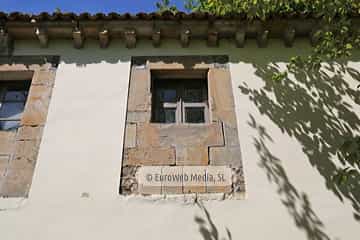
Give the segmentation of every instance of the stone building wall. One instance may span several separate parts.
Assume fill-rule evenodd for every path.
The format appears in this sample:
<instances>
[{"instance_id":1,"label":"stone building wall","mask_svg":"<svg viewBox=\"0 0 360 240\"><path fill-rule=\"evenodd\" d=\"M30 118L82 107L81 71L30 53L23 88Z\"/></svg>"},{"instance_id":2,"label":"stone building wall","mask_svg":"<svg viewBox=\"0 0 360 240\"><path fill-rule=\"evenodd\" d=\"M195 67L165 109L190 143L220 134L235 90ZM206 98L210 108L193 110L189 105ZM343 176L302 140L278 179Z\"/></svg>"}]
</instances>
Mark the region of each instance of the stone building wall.
<instances>
[{"instance_id":1,"label":"stone building wall","mask_svg":"<svg viewBox=\"0 0 360 240\"><path fill-rule=\"evenodd\" d=\"M244 179L237 127L233 94L227 56L205 56L149 57L136 57L132 59L131 74L128 97L126 126L120 192L124 194L136 193L149 194L194 193L214 192L235 194L240 195L244 193ZM159 71L166 70L188 71L204 70L208 71L206 79L208 83L209 107L210 122L203 124L164 124L151 122L152 104L152 95L151 88L152 78L151 72L155 70ZM192 171L209 172L216 169L207 167L211 165L229 167L232 171L228 173L229 184L213 187L210 184L203 188L199 188L198 184L189 185L184 180L175 187L173 183L164 183L156 187L139 182L139 180L144 178L138 170L143 166L159 166L158 170L163 173L183 174L192 168L185 166L199 166ZM167 184L172 184L171 191L167 188Z\"/></svg>"},{"instance_id":2,"label":"stone building wall","mask_svg":"<svg viewBox=\"0 0 360 240\"><path fill-rule=\"evenodd\" d=\"M21 63L14 63L11 58L10 61L0 61L0 81L23 80L31 80L31 83L24 111L22 115L19 128L15 130L0 130L0 197L27 197L30 190L32 180L37 160L38 153L42 137L43 129L45 124L52 91L54 85L56 68L54 67L57 63L46 63L39 64L30 57L14 58ZM41 59L38 55L35 59Z\"/></svg>"}]
</instances>

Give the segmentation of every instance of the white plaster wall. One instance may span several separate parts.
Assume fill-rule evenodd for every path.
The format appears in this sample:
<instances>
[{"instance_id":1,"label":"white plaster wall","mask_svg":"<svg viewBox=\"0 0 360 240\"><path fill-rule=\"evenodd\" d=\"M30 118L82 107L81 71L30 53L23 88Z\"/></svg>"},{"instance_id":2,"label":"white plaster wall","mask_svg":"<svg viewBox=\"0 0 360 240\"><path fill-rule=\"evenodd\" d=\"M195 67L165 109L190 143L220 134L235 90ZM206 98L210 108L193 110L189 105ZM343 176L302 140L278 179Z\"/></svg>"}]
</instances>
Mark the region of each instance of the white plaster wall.
<instances>
[{"instance_id":1,"label":"white plaster wall","mask_svg":"<svg viewBox=\"0 0 360 240\"><path fill-rule=\"evenodd\" d=\"M292 49L285 49L281 42L271 41L268 48L259 50L251 40L244 49L237 49L229 42L221 42L221 48L206 48L204 43L192 42L190 49L182 49L177 42L164 42L161 48L155 49L148 43L141 41L136 49L128 50L122 44L114 41L107 50L99 49L96 42L88 42L83 50L72 49L72 42L51 42L49 49L39 49L37 42L16 42L15 55L57 54L62 58L57 71L56 80L29 199L0 199L0 240L20 239L155 239L250 239L254 240L271 239L357 239L360 234L360 222L353 219L354 208L346 197L341 201L326 185L325 179L317 168L321 163L312 164L303 150L304 144L300 136L291 136L279 128L271 113L261 113L250 97L242 92L238 86L244 86L253 91L264 89L265 83L258 68L272 62L281 66L291 56L309 50L307 43L298 41ZM246 178L247 195L245 200L208 201L204 203L211 219L196 205L170 201L151 201L134 198L125 198L118 195L125 116L131 55L185 55L217 54L229 54L242 154ZM264 162L272 171L266 170L259 154L263 152L256 149L254 143L261 140L259 132L248 124L254 118L258 126L262 125L273 140L265 139L264 144L273 158ZM207 230L214 233L218 230L219 237L207 238L202 234L197 218L203 219ZM344 94L344 100L350 103L348 109L356 115L360 115L360 107L349 97ZM347 74L345 78L350 85L348 89L356 91L356 82ZM354 58L348 65L360 71L360 58ZM84 193L89 193L89 198L80 197ZM272 93L266 93L272 99L276 99Z\"/></svg>"}]
</instances>

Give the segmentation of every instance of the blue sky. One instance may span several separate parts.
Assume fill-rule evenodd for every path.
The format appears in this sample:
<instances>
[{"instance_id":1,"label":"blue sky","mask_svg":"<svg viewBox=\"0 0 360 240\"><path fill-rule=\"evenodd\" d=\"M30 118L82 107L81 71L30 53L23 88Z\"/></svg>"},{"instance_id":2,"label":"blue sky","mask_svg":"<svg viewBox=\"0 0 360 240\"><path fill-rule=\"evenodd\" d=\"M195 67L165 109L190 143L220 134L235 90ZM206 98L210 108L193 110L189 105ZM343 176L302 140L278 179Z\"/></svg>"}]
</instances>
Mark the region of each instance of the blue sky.
<instances>
[{"instance_id":1,"label":"blue sky","mask_svg":"<svg viewBox=\"0 0 360 240\"><path fill-rule=\"evenodd\" d=\"M56 8L60 8L64 12L92 12L90 13L102 12L106 13L111 12L118 12L122 13L127 12L133 13L140 12L151 12L156 10L155 4L158 0L0 0L0 11L7 12L11 12L16 11L30 13L39 13L44 11L49 12L53 12ZM181 9L183 9L183 4L184 0L171 0L171 3L175 4Z\"/></svg>"}]
</instances>

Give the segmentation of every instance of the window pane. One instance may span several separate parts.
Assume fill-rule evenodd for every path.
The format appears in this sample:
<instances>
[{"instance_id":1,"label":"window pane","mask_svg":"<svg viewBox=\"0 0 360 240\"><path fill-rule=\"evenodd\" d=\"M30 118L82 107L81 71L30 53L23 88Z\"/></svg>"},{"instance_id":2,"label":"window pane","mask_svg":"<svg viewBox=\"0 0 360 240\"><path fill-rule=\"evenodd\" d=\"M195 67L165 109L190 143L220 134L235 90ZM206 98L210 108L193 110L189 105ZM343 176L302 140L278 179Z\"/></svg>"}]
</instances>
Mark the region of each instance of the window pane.
<instances>
[{"instance_id":1,"label":"window pane","mask_svg":"<svg viewBox=\"0 0 360 240\"><path fill-rule=\"evenodd\" d=\"M188 88L190 89L185 89L184 100L186 102L201 102L203 101L202 90L201 88Z\"/></svg>"},{"instance_id":2,"label":"window pane","mask_svg":"<svg viewBox=\"0 0 360 240\"><path fill-rule=\"evenodd\" d=\"M160 101L163 102L176 102L176 90L174 89L159 89L158 92L158 96Z\"/></svg>"},{"instance_id":3,"label":"window pane","mask_svg":"<svg viewBox=\"0 0 360 240\"><path fill-rule=\"evenodd\" d=\"M176 108L164 108L163 111L163 117L162 122L167 123L175 123L176 121Z\"/></svg>"},{"instance_id":4,"label":"window pane","mask_svg":"<svg viewBox=\"0 0 360 240\"><path fill-rule=\"evenodd\" d=\"M189 107L185 108L185 122L190 123L204 123L205 121L204 111L204 107Z\"/></svg>"},{"instance_id":5,"label":"window pane","mask_svg":"<svg viewBox=\"0 0 360 240\"><path fill-rule=\"evenodd\" d=\"M15 90L11 90L13 91L8 91L6 92L4 101L21 101L25 102L27 97L28 92L27 91Z\"/></svg>"},{"instance_id":6,"label":"window pane","mask_svg":"<svg viewBox=\"0 0 360 240\"><path fill-rule=\"evenodd\" d=\"M21 117L21 115L24 109L24 103L22 102L3 102L0 106L0 118L15 118L20 119Z\"/></svg>"},{"instance_id":7,"label":"window pane","mask_svg":"<svg viewBox=\"0 0 360 240\"><path fill-rule=\"evenodd\" d=\"M17 129L20 125L20 121L0 121L0 130L10 130Z\"/></svg>"}]
</instances>

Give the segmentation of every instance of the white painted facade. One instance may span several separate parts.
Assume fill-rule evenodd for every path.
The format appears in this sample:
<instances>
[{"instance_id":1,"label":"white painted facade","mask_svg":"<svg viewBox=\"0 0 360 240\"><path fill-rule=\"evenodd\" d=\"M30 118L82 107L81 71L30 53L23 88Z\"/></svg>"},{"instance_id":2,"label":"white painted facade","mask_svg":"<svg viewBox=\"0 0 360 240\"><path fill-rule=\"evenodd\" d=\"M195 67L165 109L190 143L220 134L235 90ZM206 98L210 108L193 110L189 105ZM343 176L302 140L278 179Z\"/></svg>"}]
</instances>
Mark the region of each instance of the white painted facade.
<instances>
[{"instance_id":1,"label":"white painted facade","mask_svg":"<svg viewBox=\"0 0 360 240\"><path fill-rule=\"evenodd\" d=\"M97 42L86 42L84 49L74 49L70 41L51 41L48 49L40 49L37 42L16 42L14 55L41 55L50 54L62 56L57 70L55 84L29 199L0 199L0 240L36 239L40 240L101 239L248 239L254 240L279 239L357 239L360 235L360 221L354 218L355 209L347 197L343 197L343 201L327 187L322 166L327 164L320 156L317 163L316 157L309 158L304 149L312 145L304 135L292 134L303 130L296 124L302 119L315 128L326 125L324 121L316 122L319 116L338 114L346 102L348 117L359 127L360 110L359 101L349 96L350 91L355 92L358 83L349 74L345 74L344 79L333 84L345 89L340 99L329 95L329 105L322 108L324 112L303 112L310 99L320 92L338 93L335 87L328 89L331 84L319 84L306 93L304 84L292 78L290 85L282 81L284 98L281 102L278 94L275 103L279 104L272 110L268 104L276 98L274 93L266 91L275 82L263 80L261 70L271 62L281 68L291 56L304 53L310 49L308 42L297 40L293 48L284 48L281 41L271 40L268 48L260 49L250 40L243 49L235 48L233 43L220 42L220 48L207 48L205 42L192 42L188 49L181 48L178 42L164 42L160 48L153 48L150 42L139 42L137 48L129 50L115 40L108 49L100 49ZM131 56L211 55L216 54L229 55L239 134L246 185L246 196L245 200L205 201L204 205L210 215L212 224L201 209L195 204L169 200L147 200L137 197L123 197L118 194ZM212 232L218 231L219 237L207 238L201 233L199 217L205 221L205 229ZM360 72L360 53L345 64ZM258 126L262 126L272 139L262 138L258 128L251 127L252 117ZM253 92L262 107L254 103ZM255 148L263 140L265 147ZM332 128L329 120L329 134ZM251 91L247 95L244 88ZM299 104L292 103L294 98ZM266 156L264 162L260 156ZM299 110L291 108L296 105ZM326 135L318 132L319 136Z\"/></svg>"}]
</instances>

